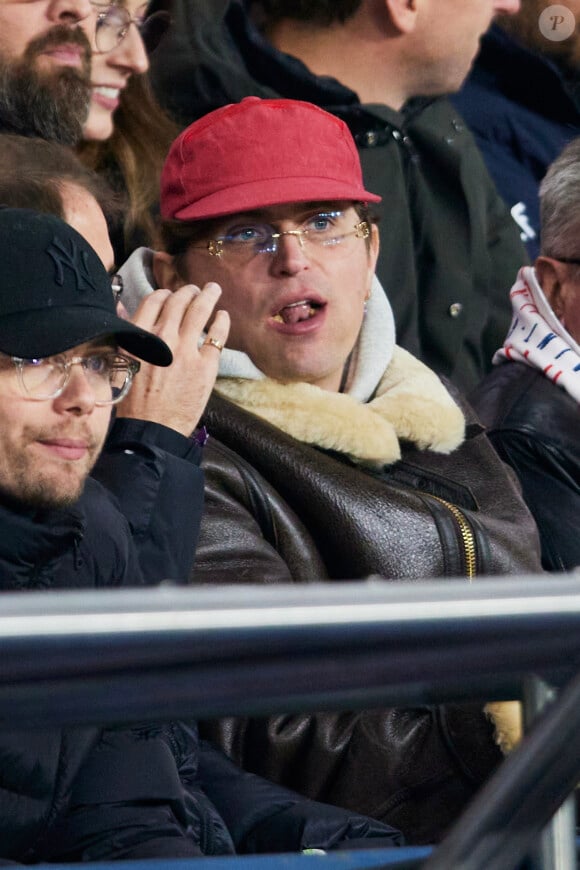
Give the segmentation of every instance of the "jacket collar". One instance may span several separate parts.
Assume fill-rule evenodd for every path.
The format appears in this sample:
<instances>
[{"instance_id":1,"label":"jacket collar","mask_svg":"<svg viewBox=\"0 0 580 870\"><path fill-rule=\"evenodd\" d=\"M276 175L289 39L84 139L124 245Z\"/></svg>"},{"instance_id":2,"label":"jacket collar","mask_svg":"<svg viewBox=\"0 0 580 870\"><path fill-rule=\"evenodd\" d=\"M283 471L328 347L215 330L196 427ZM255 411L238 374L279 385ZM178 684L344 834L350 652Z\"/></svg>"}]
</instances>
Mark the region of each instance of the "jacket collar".
<instances>
[{"instance_id":1,"label":"jacket collar","mask_svg":"<svg viewBox=\"0 0 580 870\"><path fill-rule=\"evenodd\" d=\"M79 504L69 509L29 510L18 506L4 499L0 503L0 526L2 530L0 537L0 590L17 589L29 586L32 575L38 574L46 564L58 558L82 538L85 530L86 522L84 511Z\"/></svg>"},{"instance_id":2,"label":"jacket collar","mask_svg":"<svg viewBox=\"0 0 580 870\"><path fill-rule=\"evenodd\" d=\"M300 441L325 449L343 453L356 463L372 466L391 464L401 458L400 441L410 441L419 448L448 454L463 442L465 421L463 415L437 376L421 362L401 348L396 347L392 359L379 384L375 397L365 404L350 395L330 392L306 383L283 384L270 378L259 380L219 378L216 391L251 413L263 419Z\"/></svg>"},{"instance_id":3,"label":"jacket collar","mask_svg":"<svg viewBox=\"0 0 580 870\"><path fill-rule=\"evenodd\" d=\"M301 60L279 51L268 42L253 21L250 12L251 0L232 0L225 17L225 24L247 70L256 84L263 85L267 92L259 96L272 96L280 94L287 98L302 100L314 103L321 106L349 106L360 105L357 94L333 78L315 76Z\"/></svg>"}]
</instances>

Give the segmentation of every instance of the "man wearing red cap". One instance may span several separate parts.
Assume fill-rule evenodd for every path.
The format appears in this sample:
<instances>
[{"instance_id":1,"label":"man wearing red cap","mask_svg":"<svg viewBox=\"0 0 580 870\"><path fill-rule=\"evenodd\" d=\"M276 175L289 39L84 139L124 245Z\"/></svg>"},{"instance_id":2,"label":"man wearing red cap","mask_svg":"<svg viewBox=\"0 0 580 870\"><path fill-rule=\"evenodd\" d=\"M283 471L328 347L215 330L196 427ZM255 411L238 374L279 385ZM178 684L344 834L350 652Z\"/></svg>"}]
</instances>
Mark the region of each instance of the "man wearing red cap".
<instances>
[{"instance_id":1,"label":"man wearing red cap","mask_svg":"<svg viewBox=\"0 0 580 870\"><path fill-rule=\"evenodd\" d=\"M465 440L465 416L434 372L395 344L392 311L374 272L379 248L378 233L369 209L379 198L364 187L356 146L345 123L310 103L249 98L209 114L183 132L171 147L162 176L163 252L137 251L121 270L129 309L157 285L176 290L188 281L217 281L223 288L221 302L233 321L227 347L222 351L217 385L204 419L212 435L205 449L206 499L193 582L305 582L359 578L372 574L401 579L539 570L537 533L520 498L480 428L472 425ZM413 842L428 842L439 837L501 755L482 710L424 709L295 716L221 724L211 731L242 765L315 797L362 811L403 828Z\"/></svg>"},{"instance_id":2,"label":"man wearing red cap","mask_svg":"<svg viewBox=\"0 0 580 870\"><path fill-rule=\"evenodd\" d=\"M491 366L491 358L510 321L504 293L526 256L517 228L489 176L472 136L458 113L442 95L458 90L478 49L479 40L495 15L515 13L520 0L226 0L176 0L173 9L175 24L161 53L152 59L154 79L168 106L185 125L218 107L249 95L298 99L312 102L346 122L357 144L367 188L382 196L384 213L379 228L382 243L376 270L393 308L399 344L465 390L473 387ZM293 159L284 152L290 174Z\"/></svg>"}]
</instances>

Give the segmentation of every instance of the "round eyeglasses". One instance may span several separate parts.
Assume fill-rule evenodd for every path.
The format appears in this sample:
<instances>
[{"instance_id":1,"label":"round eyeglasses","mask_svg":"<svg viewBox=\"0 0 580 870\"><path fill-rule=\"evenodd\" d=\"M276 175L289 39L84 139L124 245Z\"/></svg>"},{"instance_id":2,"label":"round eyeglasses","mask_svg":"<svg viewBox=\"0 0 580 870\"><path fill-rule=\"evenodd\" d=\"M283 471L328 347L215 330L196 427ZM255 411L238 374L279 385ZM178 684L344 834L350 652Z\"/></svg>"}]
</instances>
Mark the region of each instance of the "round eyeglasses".
<instances>
[{"instance_id":1,"label":"round eyeglasses","mask_svg":"<svg viewBox=\"0 0 580 870\"><path fill-rule=\"evenodd\" d=\"M104 4L92 2L93 7L97 10L97 15L95 29L95 42L97 51L102 54L112 51L124 40L128 33L131 23L135 25L146 48L149 53L153 52L163 37L170 24L170 17L168 12L161 10L147 16L148 3L144 3L139 9L137 15L132 16L124 6L116 4Z\"/></svg>"},{"instance_id":2,"label":"round eyeglasses","mask_svg":"<svg viewBox=\"0 0 580 870\"><path fill-rule=\"evenodd\" d=\"M113 352L97 352L89 355L68 357L64 356L56 356L40 359L27 359L13 356L9 358L16 369L20 391L27 398L40 401L56 398L63 392L69 380L72 366L81 364L85 376L94 394L96 406L113 405L121 401L128 393L134 376L139 371L140 363L132 358Z\"/></svg>"},{"instance_id":3,"label":"round eyeglasses","mask_svg":"<svg viewBox=\"0 0 580 870\"><path fill-rule=\"evenodd\" d=\"M330 212L319 212L311 216L298 228L279 232L272 225L249 222L241 222L229 228L226 234L207 241L203 244L189 246L194 248L207 250L211 256L221 257L225 254L226 258L242 262L261 254L275 255L278 251L280 239L286 236L296 237L301 248L312 245L316 247L329 249L337 247L354 238L368 239L371 231L369 221L363 220L358 222L353 229L347 230L348 217L338 210Z\"/></svg>"}]
</instances>

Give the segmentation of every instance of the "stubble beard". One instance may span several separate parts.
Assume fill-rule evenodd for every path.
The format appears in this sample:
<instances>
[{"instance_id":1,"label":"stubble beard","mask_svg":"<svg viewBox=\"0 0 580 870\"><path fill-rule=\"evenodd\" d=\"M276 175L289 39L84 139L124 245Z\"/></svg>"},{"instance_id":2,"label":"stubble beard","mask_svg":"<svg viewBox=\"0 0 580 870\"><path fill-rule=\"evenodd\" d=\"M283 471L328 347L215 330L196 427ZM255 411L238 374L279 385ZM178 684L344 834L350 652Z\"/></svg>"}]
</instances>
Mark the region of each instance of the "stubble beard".
<instances>
[{"instance_id":1,"label":"stubble beard","mask_svg":"<svg viewBox=\"0 0 580 870\"><path fill-rule=\"evenodd\" d=\"M59 25L43 36L29 43L22 57L16 60L0 58L0 125L4 130L26 136L33 136L71 146L77 145L82 138L82 128L88 114L90 103L90 45L83 31ZM68 44L77 45L83 49L82 67L57 67L49 72L38 71L37 57L49 48Z\"/></svg>"},{"instance_id":2,"label":"stubble beard","mask_svg":"<svg viewBox=\"0 0 580 870\"><path fill-rule=\"evenodd\" d=\"M29 455L25 449L13 451L8 458L9 466L8 479L0 480L0 491L12 501L28 509L60 509L69 507L75 504L81 496L87 479L94 466L102 448L102 444L87 434L88 452L81 468L76 464L43 462L38 454ZM32 443L39 439L47 439L62 436L60 432L32 432L27 429L23 434L23 444Z\"/></svg>"}]
</instances>

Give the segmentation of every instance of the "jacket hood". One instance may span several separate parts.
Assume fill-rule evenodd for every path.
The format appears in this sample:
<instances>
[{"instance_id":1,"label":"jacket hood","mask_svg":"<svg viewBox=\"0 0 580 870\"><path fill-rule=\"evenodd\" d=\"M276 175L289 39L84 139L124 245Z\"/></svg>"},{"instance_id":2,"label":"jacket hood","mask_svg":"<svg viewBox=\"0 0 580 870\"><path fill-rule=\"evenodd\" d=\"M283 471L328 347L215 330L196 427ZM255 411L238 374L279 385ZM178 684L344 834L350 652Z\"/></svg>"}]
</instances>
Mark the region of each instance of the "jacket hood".
<instances>
[{"instance_id":1,"label":"jacket hood","mask_svg":"<svg viewBox=\"0 0 580 870\"><path fill-rule=\"evenodd\" d=\"M153 272L153 251L145 246L136 249L118 271L122 278L123 286L122 301L129 315L134 315L141 301L155 289L155 282Z\"/></svg>"}]
</instances>

